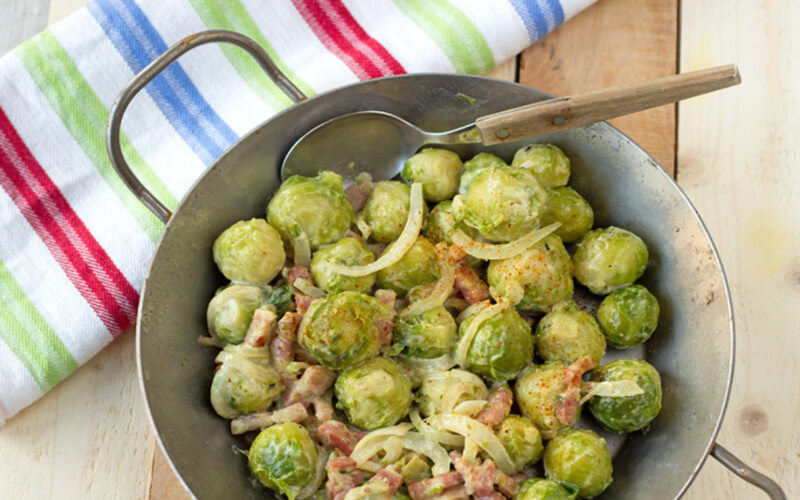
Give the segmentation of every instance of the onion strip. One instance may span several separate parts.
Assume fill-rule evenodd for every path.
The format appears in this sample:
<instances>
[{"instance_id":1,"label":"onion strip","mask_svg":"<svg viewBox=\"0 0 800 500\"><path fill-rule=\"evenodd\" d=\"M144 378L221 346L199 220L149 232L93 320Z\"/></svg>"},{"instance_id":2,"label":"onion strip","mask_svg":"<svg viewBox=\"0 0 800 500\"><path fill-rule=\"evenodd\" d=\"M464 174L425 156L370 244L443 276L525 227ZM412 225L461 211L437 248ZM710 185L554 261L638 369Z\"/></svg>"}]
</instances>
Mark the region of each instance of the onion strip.
<instances>
[{"instance_id":1,"label":"onion strip","mask_svg":"<svg viewBox=\"0 0 800 500\"><path fill-rule=\"evenodd\" d=\"M405 309L400 312L400 316L415 316L437 307L442 306L449 297L453 289L455 281L455 263L449 254L446 244L436 244L435 250L438 260L439 279L431 284L424 287L423 293L423 297L410 303Z\"/></svg>"},{"instance_id":2,"label":"onion strip","mask_svg":"<svg viewBox=\"0 0 800 500\"><path fill-rule=\"evenodd\" d=\"M310 243L307 235L302 229L297 228L299 234L290 238L293 249L294 261L295 265L307 267L310 266L311 260L311 256Z\"/></svg>"},{"instance_id":3,"label":"onion strip","mask_svg":"<svg viewBox=\"0 0 800 500\"><path fill-rule=\"evenodd\" d=\"M451 237L454 243L462 247L465 253L477 258L484 260L501 260L516 257L555 231L562 225L559 221L546 226L532 231L518 239L508 243L502 244L491 244L478 241L470 237L462 230L458 228L454 229Z\"/></svg>"},{"instance_id":4,"label":"onion strip","mask_svg":"<svg viewBox=\"0 0 800 500\"><path fill-rule=\"evenodd\" d=\"M299 278L294 281L293 286L298 290L304 294L316 299L322 298L326 296L326 292L320 288L314 286L312 282L304 278Z\"/></svg>"},{"instance_id":5,"label":"onion strip","mask_svg":"<svg viewBox=\"0 0 800 500\"><path fill-rule=\"evenodd\" d=\"M485 400L467 400L469 401L464 401L455 406L456 407L451 410L455 413L465 415L473 418L485 408L487 403Z\"/></svg>"},{"instance_id":6,"label":"onion strip","mask_svg":"<svg viewBox=\"0 0 800 500\"><path fill-rule=\"evenodd\" d=\"M432 472L434 476L448 472L450 467L450 459L445 449L440 445L434 441L428 439L420 433L416 432L408 432L403 438L403 444L405 448L426 456L430 458L433 462L432 468Z\"/></svg>"},{"instance_id":7,"label":"onion strip","mask_svg":"<svg viewBox=\"0 0 800 500\"><path fill-rule=\"evenodd\" d=\"M368 240L369 236L370 236L372 231L370 227L365 220L363 216L360 213L354 220L356 228L360 231L361 236L364 240Z\"/></svg>"},{"instance_id":8,"label":"onion strip","mask_svg":"<svg viewBox=\"0 0 800 500\"><path fill-rule=\"evenodd\" d=\"M472 418L454 413L445 413L432 416L430 420L432 426L438 429L456 433L472 440L493 459L499 469L507 474L513 474L516 469L507 451L500 440L488 426Z\"/></svg>"},{"instance_id":9,"label":"onion strip","mask_svg":"<svg viewBox=\"0 0 800 500\"><path fill-rule=\"evenodd\" d=\"M595 396L608 397L614 398L636 396L646 393L634 380L621 380L619 381L586 382L582 385L584 389L589 389L587 393L580 399L580 404L584 403Z\"/></svg>"},{"instance_id":10,"label":"onion strip","mask_svg":"<svg viewBox=\"0 0 800 500\"><path fill-rule=\"evenodd\" d=\"M456 318L456 322L460 324L465 319L473 314L479 310L490 305L491 301L485 300L470 305L459 314Z\"/></svg>"},{"instance_id":11,"label":"onion strip","mask_svg":"<svg viewBox=\"0 0 800 500\"><path fill-rule=\"evenodd\" d=\"M511 307L507 302L503 301L496 304L486 307L479 312L469 325L464 334L458 342L456 349L456 360L462 367L467 365L467 355L474 339L483 323L498 314Z\"/></svg>"},{"instance_id":12,"label":"onion strip","mask_svg":"<svg viewBox=\"0 0 800 500\"><path fill-rule=\"evenodd\" d=\"M413 425L405 423L379 429L369 433L358 442L349 456L359 464L365 463L371 459L377 451L382 449L382 443L388 437L392 436L401 437L411 429Z\"/></svg>"},{"instance_id":13,"label":"onion strip","mask_svg":"<svg viewBox=\"0 0 800 500\"><path fill-rule=\"evenodd\" d=\"M330 271L346 276L357 277L365 276L374 273L399 261L415 243L423 224L423 208L422 185L418 183L413 183L411 189L408 218L400 235L386 252L373 262L362 266L347 266L334 262L328 264Z\"/></svg>"},{"instance_id":14,"label":"onion strip","mask_svg":"<svg viewBox=\"0 0 800 500\"><path fill-rule=\"evenodd\" d=\"M409 413L410 419L417 431L426 438L432 441L444 444L443 445L460 447L464 445L464 440L462 436L438 430L421 418L418 407L414 407Z\"/></svg>"}]
</instances>

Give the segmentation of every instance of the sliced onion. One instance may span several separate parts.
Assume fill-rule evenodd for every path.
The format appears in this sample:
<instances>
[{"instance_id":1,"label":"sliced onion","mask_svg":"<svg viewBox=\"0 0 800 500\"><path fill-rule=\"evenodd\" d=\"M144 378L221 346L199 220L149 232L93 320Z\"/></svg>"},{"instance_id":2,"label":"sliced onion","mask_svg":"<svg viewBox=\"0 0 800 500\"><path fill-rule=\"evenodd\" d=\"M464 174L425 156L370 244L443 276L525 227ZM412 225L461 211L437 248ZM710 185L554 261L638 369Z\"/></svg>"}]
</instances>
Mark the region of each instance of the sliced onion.
<instances>
[{"instance_id":1,"label":"sliced onion","mask_svg":"<svg viewBox=\"0 0 800 500\"><path fill-rule=\"evenodd\" d=\"M298 228L299 234L291 237L291 243L293 248L294 262L297 265L306 267L310 266L311 260L311 253L309 240L307 235L303 230Z\"/></svg>"},{"instance_id":2,"label":"sliced onion","mask_svg":"<svg viewBox=\"0 0 800 500\"><path fill-rule=\"evenodd\" d=\"M608 397L616 398L617 397L625 397L636 396L646 393L634 380L621 380L618 381L587 382L583 384L583 389L589 389L587 393L580 399L580 404L584 403L595 396Z\"/></svg>"},{"instance_id":3,"label":"sliced onion","mask_svg":"<svg viewBox=\"0 0 800 500\"><path fill-rule=\"evenodd\" d=\"M364 240L368 240L372 230L363 217L360 213L354 220L356 227Z\"/></svg>"},{"instance_id":4,"label":"sliced onion","mask_svg":"<svg viewBox=\"0 0 800 500\"><path fill-rule=\"evenodd\" d=\"M457 446L459 447L464 445L464 441L463 437L436 429L423 419L421 418L418 407L413 407L409 414L411 421L418 432L428 439L435 442L441 443L448 446Z\"/></svg>"},{"instance_id":5,"label":"sliced onion","mask_svg":"<svg viewBox=\"0 0 800 500\"><path fill-rule=\"evenodd\" d=\"M435 442L424 437L425 436L417 432L408 432L403 438L403 444L405 448L426 456L433 461L432 472L434 476L448 472L450 467L450 460L446 450L442 446Z\"/></svg>"},{"instance_id":6,"label":"sliced onion","mask_svg":"<svg viewBox=\"0 0 800 500\"><path fill-rule=\"evenodd\" d=\"M299 278L294 281L293 286L297 289L304 294L316 299L322 298L326 296L326 292L318 287L314 286L312 282L304 278Z\"/></svg>"},{"instance_id":7,"label":"sliced onion","mask_svg":"<svg viewBox=\"0 0 800 500\"><path fill-rule=\"evenodd\" d=\"M423 358L415 358L404 356L398 356L398 359L409 368L415 371L423 373L432 372L444 371L456 366L456 362L452 354L449 353L439 357L427 359Z\"/></svg>"},{"instance_id":8,"label":"sliced onion","mask_svg":"<svg viewBox=\"0 0 800 500\"><path fill-rule=\"evenodd\" d=\"M330 271L346 276L359 277L374 273L399 261L413 245L419 235L423 222L423 208L422 185L418 183L413 183L411 189L408 218L400 235L386 252L373 262L362 266L346 266L333 262L329 264Z\"/></svg>"},{"instance_id":9,"label":"sliced onion","mask_svg":"<svg viewBox=\"0 0 800 500\"><path fill-rule=\"evenodd\" d=\"M411 429L412 425L407 423L403 423L397 425L378 429L367 434L357 443L350 456L358 464L363 464L370 460L377 452L382 450L387 437L395 436L396 437L401 437Z\"/></svg>"},{"instance_id":10,"label":"sliced onion","mask_svg":"<svg viewBox=\"0 0 800 500\"><path fill-rule=\"evenodd\" d=\"M450 297L445 301L444 306L449 309L453 309L459 312L459 313L463 311L469 307L469 303L464 300L464 299L456 297Z\"/></svg>"},{"instance_id":11,"label":"sliced onion","mask_svg":"<svg viewBox=\"0 0 800 500\"><path fill-rule=\"evenodd\" d=\"M456 318L456 322L460 324L465 319L473 314L479 310L492 304L489 300L485 300L470 305L459 314Z\"/></svg>"},{"instance_id":12,"label":"sliced onion","mask_svg":"<svg viewBox=\"0 0 800 500\"><path fill-rule=\"evenodd\" d=\"M321 446L317 445L318 454L315 472L313 480L311 481L302 489L300 491L296 497L297 500L303 500L309 497L321 487L322 483L326 476L326 468L328 460L328 452Z\"/></svg>"},{"instance_id":13,"label":"sliced onion","mask_svg":"<svg viewBox=\"0 0 800 500\"><path fill-rule=\"evenodd\" d=\"M459 381L450 385L443 391L441 401L441 412L446 412L455 411L456 406L459 404L459 400L465 395L471 398L477 397L479 398L488 396L486 392L475 394L476 384L466 381Z\"/></svg>"},{"instance_id":14,"label":"sliced onion","mask_svg":"<svg viewBox=\"0 0 800 500\"><path fill-rule=\"evenodd\" d=\"M247 377L266 384L277 382L279 379L277 372L272 368L249 359L269 359L267 350L264 358L253 355L248 356L239 350L232 352L227 348L216 355L215 361L216 363L230 367L238 371ZM251 349L260 351L259 354L264 354L264 348L251 348ZM280 387L276 386L276 390L280 392Z\"/></svg>"},{"instance_id":15,"label":"sliced onion","mask_svg":"<svg viewBox=\"0 0 800 500\"><path fill-rule=\"evenodd\" d=\"M511 307L506 301L501 301L496 304L488 306L481 310L471 322L464 334L459 341L456 348L456 359L460 366L466 366L467 362L467 355L473 340L482 324L497 314Z\"/></svg>"},{"instance_id":16,"label":"sliced onion","mask_svg":"<svg viewBox=\"0 0 800 500\"><path fill-rule=\"evenodd\" d=\"M479 451L479 447L477 445L473 440L469 438L465 438L465 442L464 447L462 454L463 459L467 465L477 465L477 456Z\"/></svg>"},{"instance_id":17,"label":"sliced onion","mask_svg":"<svg viewBox=\"0 0 800 500\"><path fill-rule=\"evenodd\" d=\"M467 400L469 401L464 401L455 406L452 411L456 413L468 416L473 418L485 408L487 403L485 400Z\"/></svg>"},{"instance_id":18,"label":"sliced onion","mask_svg":"<svg viewBox=\"0 0 800 500\"><path fill-rule=\"evenodd\" d=\"M429 285L426 285L422 291L423 297L410 303L405 309L400 312L400 316L415 316L437 307L442 306L451 295L455 281L455 263L449 254L446 244L436 244L435 251L438 258L438 263L439 279Z\"/></svg>"},{"instance_id":19,"label":"sliced onion","mask_svg":"<svg viewBox=\"0 0 800 500\"><path fill-rule=\"evenodd\" d=\"M561 226L561 222L555 222L545 227L533 230L520 238L511 242L503 244L491 244L478 241L470 237L459 228L454 228L451 236L453 243L462 247L465 253L477 258L484 260L498 260L512 258L519 255L532 246L551 234Z\"/></svg>"},{"instance_id":20,"label":"sliced onion","mask_svg":"<svg viewBox=\"0 0 800 500\"><path fill-rule=\"evenodd\" d=\"M468 439L472 440L493 459L499 469L507 474L513 474L516 469L501 441L489 427L472 418L454 413L437 414L430 418L431 425L437 429L456 433Z\"/></svg>"}]
</instances>

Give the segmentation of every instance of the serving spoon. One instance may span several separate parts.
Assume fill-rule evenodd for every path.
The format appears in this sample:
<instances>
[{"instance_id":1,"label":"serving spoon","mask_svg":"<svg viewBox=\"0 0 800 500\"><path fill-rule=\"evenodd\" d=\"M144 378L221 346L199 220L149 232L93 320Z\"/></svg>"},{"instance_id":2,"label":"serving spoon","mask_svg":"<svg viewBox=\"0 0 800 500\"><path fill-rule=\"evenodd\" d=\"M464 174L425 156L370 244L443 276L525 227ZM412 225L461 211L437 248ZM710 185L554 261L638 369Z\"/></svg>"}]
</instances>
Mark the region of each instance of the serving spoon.
<instances>
[{"instance_id":1,"label":"serving spoon","mask_svg":"<svg viewBox=\"0 0 800 500\"><path fill-rule=\"evenodd\" d=\"M381 111L361 111L333 118L313 128L296 141L284 158L281 169L282 180L294 175L314 176L321 170L332 170L348 178L361 171L369 171L374 179L390 179L399 174L406 160L424 146L478 143L490 145L532 138L588 125L616 117L659 106L739 84L741 77L735 64L717 67L654 79L570 96L553 98L483 116L471 123L455 129L443 132L426 131L393 114Z\"/></svg>"}]
</instances>

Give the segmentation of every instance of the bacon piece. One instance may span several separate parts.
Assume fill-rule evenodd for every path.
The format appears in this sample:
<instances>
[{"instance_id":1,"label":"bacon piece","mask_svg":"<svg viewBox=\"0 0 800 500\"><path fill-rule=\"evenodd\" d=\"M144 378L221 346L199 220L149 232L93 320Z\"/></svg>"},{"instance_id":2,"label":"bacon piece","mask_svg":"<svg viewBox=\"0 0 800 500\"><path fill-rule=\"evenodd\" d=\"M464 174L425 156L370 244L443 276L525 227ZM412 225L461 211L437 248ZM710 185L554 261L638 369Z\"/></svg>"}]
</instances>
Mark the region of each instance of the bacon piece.
<instances>
[{"instance_id":1,"label":"bacon piece","mask_svg":"<svg viewBox=\"0 0 800 500\"><path fill-rule=\"evenodd\" d=\"M298 403L272 412L262 411L239 417L231 421L231 433L236 435L251 431L265 428L275 424L294 422L298 423L303 421L309 416L304 405Z\"/></svg>"},{"instance_id":2,"label":"bacon piece","mask_svg":"<svg viewBox=\"0 0 800 500\"><path fill-rule=\"evenodd\" d=\"M375 318L375 325L378 331L378 339L381 345L387 346L391 345L393 333L393 321L385 318Z\"/></svg>"},{"instance_id":3,"label":"bacon piece","mask_svg":"<svg viewBox=\"0 0 800 500\"><path fill-rule=\"evenodd\" d=\"M363 472L355 468L357 463L349 457L336 457L329 461L327 465L327 475L326 490L331 500L342 500L348 491L358 486L363 483L364 479Z\"/></svg>"},{"instance_id":4,"label":"bacon piece","mask_svg":"<svg viewBox=\"0 0 800 500\"><path fill-rule=\"evenodd\" d=\"M304 266L296 265L289 269L287 277L287 281L291 286L295 286L295 281L298 279L304 279L308 281L314 283L308 268Z\"/></svg>"},{"instance_id":5,"label":"bacon piece","mask_svg":"<svg viewBox=\"0 0 800 500\"><path fill-rule=\"evenodd\" d=\"M393 323L395 312L395 306L397 294L392 290L380 289L375 291L374 297L379 301L390 308L391 313L387 316L383 316L375 319L375 325L378 330L380 343L387 346L391 344L393 329Z\"/></svg>"},{"instance_id":6,"label":"bacon piece","mask_svg":"<svg viewBox=\"0 0 800 500\"><path fill-rule=\"evenodd\" d=\"M458 486L447 489L435 498L438 500L469 500L470 497L466 491L465 487L463 486Z\"/></svg>"},{"instance_id":7,"label":"bacon piece","mask_svg":"<svg viewBox=\"0 0 800 500\"><path fill-rule=\"evenodd\" d=\"M336 374L332 371L320 365L312 365L305 369L301 377L290 389L287 393L285 399L287 405L298 403L309 404L315 399L321 396L329 389L336 379Z\"/></svg>"},{"instance_id":8,"label":"bacon piece","mask_svg":"<svg viewBox=\"0 0 800 500\"><path fill-rule=\"evenodd\" d=\"M252 347L262 347L269 341L273 334L275 325L277 320L277 316L273 310L267 307L260 307L254 311L252 319L245 336L244 343Z\"/></svg>"},{"instance_id":9,"label":"bacon piece","mask_svg":"<svg viewBox=\"0 0 800 500\"><path fill-rule=\"evenodd\" d=\"M580 404L580 386L583 374L597 366L597 362L592 357L587 355L578 359L569 366L565 371L562 379L566 387L561 393L560 401L556 403L555 412L556 419L561 423L565 425L570 425L575 420Z\"/></svg>"},{"instance_id":10,"label":"bacon piece","mask_svg":"<svg viewBox=\"0 0 800 500\"><path fill-rule=\"evenodd\" d=\"M496 471L496 475L495 482L499 491L503 494L510 498L514 498L518 491L518 484L528 478L525 474L520 473L510 476L500 471Z\"/></svg>"},{"instance_id":11,"label":"bacon piece","mask_svg":"<svg viewBox=\"0 0 800 500\"><path fill-rule=\"evenodd\" d=\"M279 320L277 328L277 334L274 339L270 342L270 351L273 364L284 382L289 383L296 381L296 377L288 371L288 366L295 358L294 347L297 327L298 327L302 318L300 314L292 312L288 312Z\"/></svg>"},{"instance_id":12,"label":"bacon piece","mask_svg":"<svg viewBox=\"0 0 800 500\"><path fill-rule=\"evenodd\" d=\"M474 466L466 464L460 452L452 451L450 454L451 461L456 469L463 477L465 486L467 493L476 497L491 498L494 488L496 469L495 463L491 460L484 460L481 465Z\"/></svg>"},{"instance_id":13,"label":"bacon piece","mask_svg":"<svg viewBox=\"0 0 800 500\"><path fill-rule=\"evenodd\" d=\"M379 301L390 308L393 312L394 311L397 295L395 291L387 289L379 289L374 292L374 297Z\"/></svg>"},{"instance_id":14,"label":"bacon piece","mask_svg":"<svg viewBox=\"0 0 800 500\"><path fill-rule=\"evenodd\" d=\"M321 397L313 400L311 403L314 408L314 415L318 422L322 423L331 420L334 416L334 409L329 397L327 398Z\"/></svg>"},{"instance_id":15,"label":"bacon piece","mask_svg":"<svg viewBox=\"0 0 800 500\"><path fill-rule=\"evenodd\" d=\"M492 391L487 399L488 407L480 412L475 419L491 427L498 425L510 412L513 401L512 393L507 387L501 387Z\"/></svg>"},{"instance_id":16,"label":"bacon piece","mask_svg":"<svg viewBox=\"0 0 800 500\"><path fill-rule=\"evenodd\" d=\"M376 483L380 482L385 484L388 488L385 494L386 498L392 497L397 491L403 483L403 478L396 466L392 465L385 468L379 471L370 479L368 483Z\"/></svg>"},{"instance_id":17,"label":"bacon piece","mask_svg":"<svg viewBox=\"0 0 800 500\"><path fill-rule=\"evenodd\" d=\"M448 472L421 481L412 483L408 485L409 496L414 500L422 500L435 498L439 498L444 492L461 486L464 482L462 475L458 472Z\"/></svg>"},{"instance_id":18,"label":"bacon piece","mask_svg":"<svg viewBox=\"0 0 800 500\"><path fill-rule=\"evenodd\" d=\"M305 315L314 299L309 296L301 294L296 294L295 297L296 310L301 316Z\"/></svg>"},{"instance_id":19,"label":"bacon piece","mask_svg":"<svg viewBox=\"0 0 800 500\"><path fill-rule=\"evenodd\" d=\"M360 185L356 184L349 187L345 192L345 193L353 207L356 213L362 210L366 202L373 187L371 181Z\"/></svg>"},{"instance_id":20,"label":"bacon piece","mask_svg":"<svg viewBox=\"0 0 800 500\"><path fill-rule=\"evenodd\" d=\"M457 288L463 297L470 305L490 298L488 285L483 281L466 261L462 260L456 264L455 271L455 288Z\"/></svg>"},{"instance_id":21,"label":"bacon piece","mask_svg":"<svg viewBox=\"0 0 800 500\"><path fill-rule=\"evenodd\" d=\"M365 434L350 429L344 424L335 420L329 420L318 426L317 429L320 439L325 446L329 448L333 448L345 455L349 456L356 445Z\"/></svg>"}]
</instances>

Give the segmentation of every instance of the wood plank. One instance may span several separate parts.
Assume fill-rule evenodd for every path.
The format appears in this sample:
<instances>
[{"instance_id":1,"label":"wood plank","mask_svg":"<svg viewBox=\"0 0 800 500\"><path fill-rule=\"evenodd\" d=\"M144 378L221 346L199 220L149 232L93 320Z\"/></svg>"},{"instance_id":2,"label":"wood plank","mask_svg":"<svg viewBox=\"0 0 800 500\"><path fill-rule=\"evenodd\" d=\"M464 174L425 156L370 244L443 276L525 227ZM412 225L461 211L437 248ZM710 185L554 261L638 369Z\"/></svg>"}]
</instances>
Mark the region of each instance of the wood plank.
<instances>
[{"instance_id":1,"label":"wood plank","mask_svg":"<svg viewBox=\"0 0 800 500\"><path fill-rule=\"evenodd\" d=\"M732 290L737 329L736 369L731 399L719 439L732 453L776 479L784 488L788 498L800 498L800 409L797 393L800 352L797 321L800 308L800 175L797 162L800 157L800 67L797 63L800 43L797 21L800 17L800 4L795 0L773 0L761 2L722 0L683 0L681 15L681 71L724 63L738 63L744 83L738 87L688 101L679 105L678 181L701 213L719 249ZM691 500L724 497L737 500L765 497L711 459L686 497Z\"/></svg>"},{"instance_id":2,"label":"wood plank","mask_svg":"<svg viewBox=\"0 0 800 500\"><path fill-rule=\"evenodd\" d=\"M677 40L678 0L601 0L522 53L519 71L520 82L557 95L564 95L633 82L676 73L677 64ZM611 120L610 123L619 128L641 145L670 173L674 173L675 131L675 105L671 104Z\"/></svg>"},{"instance_id":3,"label":"wood plank","mask_svg":"<svg viewBox=\"0 0 800 500\"><path fill-rule=\"evenodd\" d=\"M47 20L49 0L26 0L21 2L12 0L0 0L0 57L26 39L45 28Z\"/></svg>"},{"instance_id":4,"label":"wood plank","mask_svg":"<svg viewBox=\"0 0 800 500\"><path fill-rule=\"evenodd\" d=\"M89 3L89 0L51 0L48 16L48 24L52 24L61 20L81 7Z\"/></svg>"}]
</instances>

